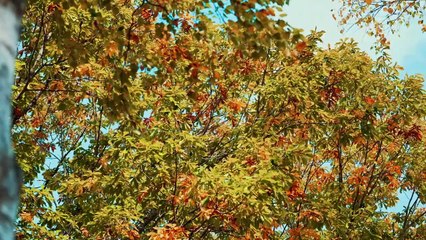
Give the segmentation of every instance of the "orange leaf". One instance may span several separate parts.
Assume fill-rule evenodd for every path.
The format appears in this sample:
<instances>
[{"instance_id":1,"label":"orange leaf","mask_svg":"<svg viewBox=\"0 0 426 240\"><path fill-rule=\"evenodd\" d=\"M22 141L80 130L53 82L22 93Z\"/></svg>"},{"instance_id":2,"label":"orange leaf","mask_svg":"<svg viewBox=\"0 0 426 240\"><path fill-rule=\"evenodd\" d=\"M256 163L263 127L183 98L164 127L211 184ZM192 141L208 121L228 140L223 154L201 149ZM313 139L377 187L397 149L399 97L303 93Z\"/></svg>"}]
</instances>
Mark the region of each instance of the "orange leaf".
<instances>
[{"instance_id":1,"label":"orange leaf","mask_svg":"<svg viewBox=\"0 0 426 240\"><path fill-rule=\"evenodd\" d=\"M33 220L33 215L30 213L26 212L22 212L20 215L21 219L26 222L32 222Z\"/></svg>"},{"instance_id":2,"label":"orange leaf","mask_svg":"<svg viewBox=\"0 0 426 240\"><path fill-rule=\"evenodd\" d=\"M241 110L245 105L244 103L236 99L229 101L227 105L235 112L237 112Z\"/></svg>"},{"instance_id":3,"label":"orange leaf","mask_svg":"<svg viewBox=\"0 0 426 240\"><path fill-rule=\"evenodd\" d=\"M131 240L140 239L140 236L138 232L134 230L129 230L127 233L127 235Z\"/></svg>"},{"instance_id":4,"label":"orange leaf","mask_svg":"<svg viewBox=\"0 0 426 240\"><path fill-rule=\"evenodd\" d=\"M73 77L78 76L89 76L93 75L93 71L91 65L89 64L83 64L78 66L75 73L74 74L75 76Z\"/></svg>"},{"instance_id":5,"label":"orange leaf","mask_svg":"<svg viewBox=\"0 0 426 240\"><path fill-rule=\"evenodd\" d=\"M307 46L306 42L300 42L296 44L296 49L298 52L302 52Z\"/></svg>"},{"instance_id":6,"label":"orange leaf","mask_svg":"<svg viewBox=\"0 0 426 240\"><path fill-rule=\"evenodd\" d=\"M219 79L220 77L220 73L216 71L215 70L213 75L215 79Z\"/></svg>"},{"instance_id":7,"label":"orange leaf","mask_svg":"<svg viewBox=\"0 0 426 240\"><path fill-rule=\"evenodd\" d=\"M354 109L353 114L356 118L361 119L365 116L365 112L361 110L355 110Z\"/></svg>"},{"instance_id":8,"label":"orange leaf","mask_svg":"<svg viewBox=\"0 0 426 240\"><path fill-rule=\"evenodd\" d=\"M148 190L142 190L137 199L138 203L141 203L143 200L148 194L149 193Z\"/></svg>"},{"instance_id":9,"label":"orange leaf","mask_svg":"<svg viewBox=\"0 0 426 240\"><path fill-rule=\"evenodd\" d=\"M270 156L270 153L264 148L266 147L262 147L259 149L258 156L263 160L269 160Z\"/></svg>"},{"instance_id":10,"label":"orange leaf","mask_svg":"<svg viewBox=\"0 0 426 240\"><path fill-rule=\"evenodd\" d=\"M373 0L365 0L365 1L368 5L372 4Z\"/></svg>"},{"instance_id":11,"label":"orange leaf","mask_svg":"<svg viewBox=\"0 0 426 240\"><path fill-rule=\"evenodd\" d=\"M65 89L64 86L63 82L59 81L55 81L51 84L50 89L51 90L57 90L61 91Z\"/></svg>"},{"instance_id":12,"label":"orange leaf","mask_svg":"<svg viewBox=\"0 0 426 240\"><path fill-rule=\"evenodd\" d=\"M364 100L367 104L372 105L376 102L375 101L373 98L369 97L365 97Z\"/></svg>"},{"instance_id":13,"label":"orange leaf","mask_svg":"<svg viewBox=\"0 0 426 240\"><path fill-rule=\"evenodd\" d=\"M89 231L85 228L84 227L80 229L84 237L88 238L90 235Z\"/></svg>"},{"instance_id":14,"label":"orange leaf","mask_svg":"<svg viewBox=\"0 0 426 240\"><path fill-rule=\"evenodd\" d=\"M296 180L296 181L293 182L291 187L290 188L286 193L290 200L295 200L297 198L304 198L306 195L300 185L300 182Z\"/></svg>"},{"instance_id":15,"label":"orange leaf","mask_svg":"<svg viewBox=\"0 0 426 240\"><path fill-rule=\"evenodd\" d=\"M118 55L119 51L118 50L118 44L116 42L112 41L110 41L107 46L106 49L107 55L110 57L117 55Z\"/></svg>"},{"instance_id":16,"label":"orange leaf","mask_svg":"<svg viewBox=\"0 0 426 240\"><path fill-rule=\"evenodd\" d=\"M366 144L366 140L365 138L361 136L358 136L354 138L354 144L358 145L362 145Z\"/></svg>"}]
</instances>

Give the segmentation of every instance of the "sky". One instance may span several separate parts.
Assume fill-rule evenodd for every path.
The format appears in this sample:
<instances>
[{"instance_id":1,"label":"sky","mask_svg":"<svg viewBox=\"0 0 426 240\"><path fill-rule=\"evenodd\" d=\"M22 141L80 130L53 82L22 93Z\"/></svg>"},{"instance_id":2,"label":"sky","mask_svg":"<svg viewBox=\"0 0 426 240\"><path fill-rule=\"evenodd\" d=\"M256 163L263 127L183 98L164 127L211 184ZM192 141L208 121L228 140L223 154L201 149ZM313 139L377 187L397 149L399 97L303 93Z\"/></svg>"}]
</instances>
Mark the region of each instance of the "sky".
<instances>
[{"instance_id":1,"label":"sky","mask_svg":"<svg viewBox=\"0 0 426 240\"><path fill-rule=\"evenodd\" d=\"M373 51L370 50L370 47L374 41L374 38L367 35L365 29L358 29L354 27L342 34L339 31L343 28L338 25L337 21L332 18L332 8L336 12L339 6L338 1L326 0L292 0L288 6L285 6L284 10L287 15L285 18L293 27L302 28L305 34L316 28L319 30L327 31L323 38L324 46L332 45L343 38L353 38L358 42L361 49L373 55ZM404 68L404 73L411 75L414 74L422 74L426 77L426 33L422 33L417 23L413 23L409 28L402 26L399 32L400 36L394 35L390 36L391 46L391 55L394 61Z\"/></svg>"},{"instance_id":2,"label":"sky","mask_svg":"<svg viewBox=\"0 0 426 240\"><path fill-rule=\"evenodd\" d=\"M339 6L338 1L326 0L292 0L289 6L285 6L284 11L287 15L285 18L291 26L298 28L304 29L303 33L308 33L316 28L318 31L323 30L326 32L322 39L324 47L327 47L329 43L332 46L342 38L352 38L358 42L360 49L368 53L373 57L374 53L370 48L374 42L374 38L367 35L365 29L358 29L354 27L347 31L340 33L342 27L338 25L337 21L332 18L332 10L337 11ZM390 51L393 61L404 68L403 74L413 75L414 74L422 74L426 79L426 33L422 33L416 22L409 27L402 26L398 35L390 35L391 47ZM396 206L386 210L398 212L401 211L408 202L410 194L405 192L399 194L400 200Z\"/></svg>"}]
</instances>

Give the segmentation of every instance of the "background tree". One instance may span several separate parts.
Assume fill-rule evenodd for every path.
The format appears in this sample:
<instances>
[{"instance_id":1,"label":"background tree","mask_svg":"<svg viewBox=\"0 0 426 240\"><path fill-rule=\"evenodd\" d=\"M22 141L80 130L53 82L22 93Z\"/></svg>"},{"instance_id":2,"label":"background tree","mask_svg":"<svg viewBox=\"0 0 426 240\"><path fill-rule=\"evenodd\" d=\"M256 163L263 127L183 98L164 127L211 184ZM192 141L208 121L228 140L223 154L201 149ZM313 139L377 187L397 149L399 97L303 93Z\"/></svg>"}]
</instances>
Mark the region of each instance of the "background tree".
<instances>
[{"instance_id":1,"label":"background tree","mask_svg":"<svg viewBox=\"0 0 426 240\"><path fill-rule=\"evenodd\" d=\"M20 19L23 8L23 1L11 1L5 0L0 2L0 94L0 239L8 240L14 238L14 226L16 215L18 208L19 188L20 184L19 170L15 161L11 141L11 94L14 75L14 62L16 51L16 47L19 33Z\"/></svg>"}]
</instances>

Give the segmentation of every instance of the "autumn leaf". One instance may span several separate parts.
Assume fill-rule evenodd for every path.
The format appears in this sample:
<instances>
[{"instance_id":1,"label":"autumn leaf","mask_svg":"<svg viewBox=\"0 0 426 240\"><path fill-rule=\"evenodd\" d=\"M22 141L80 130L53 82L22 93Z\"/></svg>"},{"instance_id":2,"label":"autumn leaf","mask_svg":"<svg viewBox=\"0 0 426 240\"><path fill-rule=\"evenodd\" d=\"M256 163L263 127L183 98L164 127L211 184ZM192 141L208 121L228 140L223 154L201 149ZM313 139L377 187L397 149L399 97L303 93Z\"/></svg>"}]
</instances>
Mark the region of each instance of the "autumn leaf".
<instances>
[{"instance_id":1,"label":"autumn leaf","mask_svg":"<svg viewBox=\"0 0 426 240\"><path fill-rule=\"evenodd\" d=\"M220 73L218 71L214 71L213 75L215 79L220 79Z\"/></svg>"},{"instance_id":2,"label":"autumn leaf","mask_svg":"<svg viewBox=\"0 0 426 240\"><path fill-rule=\"evenodd\" d=\"M354 139L354 144L358 145L362 145L366 144L366 139L364 137L360 136L356 136Z\"/></svg>"},{"instance_id":3,"label":"autumn leaf","mask_svg":"<svg viewBox=\"0 0 426 240\"><path fill-rule=\"evenodd\" d=\"M265 160L269 160L270 156L270 153L264 148L266 147L262 147L258 150L258 154L260 158L260 159Z\"/></svg>"},{"instance_id":4,"label":"autumn leaf","mask_svg":"<svg viewBox=\"0 0 426 240\"><path fill-rule=\"evenodd\" d=\"M49 13L51 13L57 10L58 12L62 14L64 10L63 9L61 6L61 5L53 3L51 3L48 7L47 9Z\"/></svg>"},{"instance_id":5,"label":"autumn leaf","mask_svg":"<svg viewBox=\"0 0 426 240\"><path fill-rule=\"evenodd\" d=\"M137 200L140 204L149 193L148 190L145 190L141 191L137 199Z\"/></svg>"},{"instance_id":6,"label":"autumn leaf","mask_svg":"<svg viewBox=\"0 0 426 240\"><path fill-rule=\"evenodd\" d=\"M422 139L422 131L419 125L413 125L408 131L404 132L404 135L405 139L412 139L416 141L421 141Z\"/></svg>"},{"instance_id":7,"label":"autumn leaf","mask_svg":"<svg viewBox=\"0 0 426 240\"><path fill-rule=\"evenodd\" d=\"M353 114L356 118L361 119L365 116L365 112L362 111L358 109L357 109L353 111Z\"/></svg>"},{"instance_id":8,"label":"autumn leaf","mask_svg":"<svg viewBox=\"0 0 426 240\"><path fill-rule=\"evenodd\" d=\"M306 210L301 213L299 217L300 219L305 218L309 220L309 221L320 222L322 219L322 215L319 211L315 210Z\"/></svg>"},{"instance_id":9,"label":"autumn leaf","mask_svg":"<svg viewBox=\"0 0 426 240\"><path fill-rule=\"evenodd\" d=\"M86 238L90 236L90 235L89 231L85 228L81 228L81 231L84 237L86 237Z\"/></svg>"},{"instance_id":10,"label":"autumn leaf","mask_svg":"<svg viewBox=\"0 0 426 240\"><path fill-rule=\"evenodd\" d=\"M65 89L64 87L64 83L61 81L57 81L53 82L50 86L50 90L56 91L55 90L61 91Z\"/></svg>"},{"instance_id":11,"label":"autumn leaf","mask_svg":"<svg viewBox=\"0 0 426 240\"><path fill-rule=\"evenodd\" d=\"M140 234L135 230L129 230L127 233L127 235L130 240L135 240L140 239Z\"/></svg>"},{"instance_id":12,"label":"autumn leaf","mask_svg":"<svg viewBox=\"0 0 426 240\"><path fill-rule=\"evenodd\" d=\"M369 97L365 97L364 100L368 105L372 105L376 102L373 98Z\"/></svg>"},{"instance_id":13,"label":"autumn leaf","mask_svg":"<svg viewBox=\"0 0 426 240\"><path fill-rule=\"evenodd\" d=\"M228 102L228 106L235 112L239 112L245 105L246 104L242 102L242 101L234 99L235 100L229 100Z\"/></svg>"},{"instance_id":14,"label":"autumn leaf","mask_svg":"<svg viewBox=\"0 0 426 240\"><path fill-rule=\"evenodd\" d=\"M290 188L286 193L290 200L295 200L299 198L304 198L306 196L303 190L300 185L300 182L296 180L296 181L293 182Z\"/></svg>"},{"instance_id":15,"label":"autumn leaf","mask_svg":"<svg viewBox=\"0 0 426 240\"><path fill-rule=\"evenodd\" d=\"M298 52L302 52L307 46L307 43L303 41L296 44L296 49Z\"/></svg>"},{"instance_id":16,"label":"autumn leaf","mask_svg":"<svg viewBox=\"0 0 426 240\"><path fill-rule=\"evenodd\" d=\"M92 68L90 64L83 64L79 66L78 65L76 72L77 75L75 76L79 75L77 76L89 76L93 75L93 72Z\"/></svg>"},{"instance_id":17,"label":"autumn leaf","mask_svg":"<svg viewBox=\"0 0 426 240\"><path fill-rule=\"evenodd\" d=\"M33 221L33 216L34 218L33 214L32 214L28 212L21 212L20 215L19 215L22 220L29 223Z\"/></svg>"}]
</instances>

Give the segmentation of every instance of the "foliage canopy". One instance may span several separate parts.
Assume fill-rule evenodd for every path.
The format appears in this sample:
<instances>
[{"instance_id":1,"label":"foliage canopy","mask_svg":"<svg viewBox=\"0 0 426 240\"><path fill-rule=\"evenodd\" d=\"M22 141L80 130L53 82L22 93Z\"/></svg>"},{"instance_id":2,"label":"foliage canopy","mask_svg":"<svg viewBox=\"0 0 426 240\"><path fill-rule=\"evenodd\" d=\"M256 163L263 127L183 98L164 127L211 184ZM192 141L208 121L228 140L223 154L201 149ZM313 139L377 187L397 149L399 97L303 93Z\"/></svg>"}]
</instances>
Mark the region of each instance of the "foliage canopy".
<instances>
[{"instance_id":1,"label":"foliage canopy","mask_svg":"<svg viewBox=\"0 0 426 240\"><path fill-rule=\"evenodd\" d=\"M418 206L426 201L425 139L421 136L425 126L425 95L420 76L399 77L398 66L380 65L358 49L355 42L342 42L329 50L318 47L321 32L303 36L280 20L272 20L274 3L281 5L286 1L169 1L163 0L141 1L49 1L31 0L24 18L22 39L17 64L17 75L14 93L14 139L17 156L26 176L17 234L18 239L345 239L408 239L425 237L425 210ZM412 194L407 207L397 214L383 210L396 204L400 190Z\"/></svg>"},{"instance_id":2,"label":"foliage canopy","mask_svg":"<svg viewBox=\"0 0 426 240\"><path fill-rule=\"evenodd\" d=\"M340 21L343 25L350 26L356 25L367 29L368 33L375 36L378 40L380 44L385 46L390 44L387 36L389 32L396 33L401 26L408 26L413 23L413 19L417 22L420 28L419 31L426 32L426 24L425 20L426 2L422 0L399 1L377 0L339 0L342 5L337 16L334 14L334 18L339 17Z\"/></svg>"}]
</instances>

